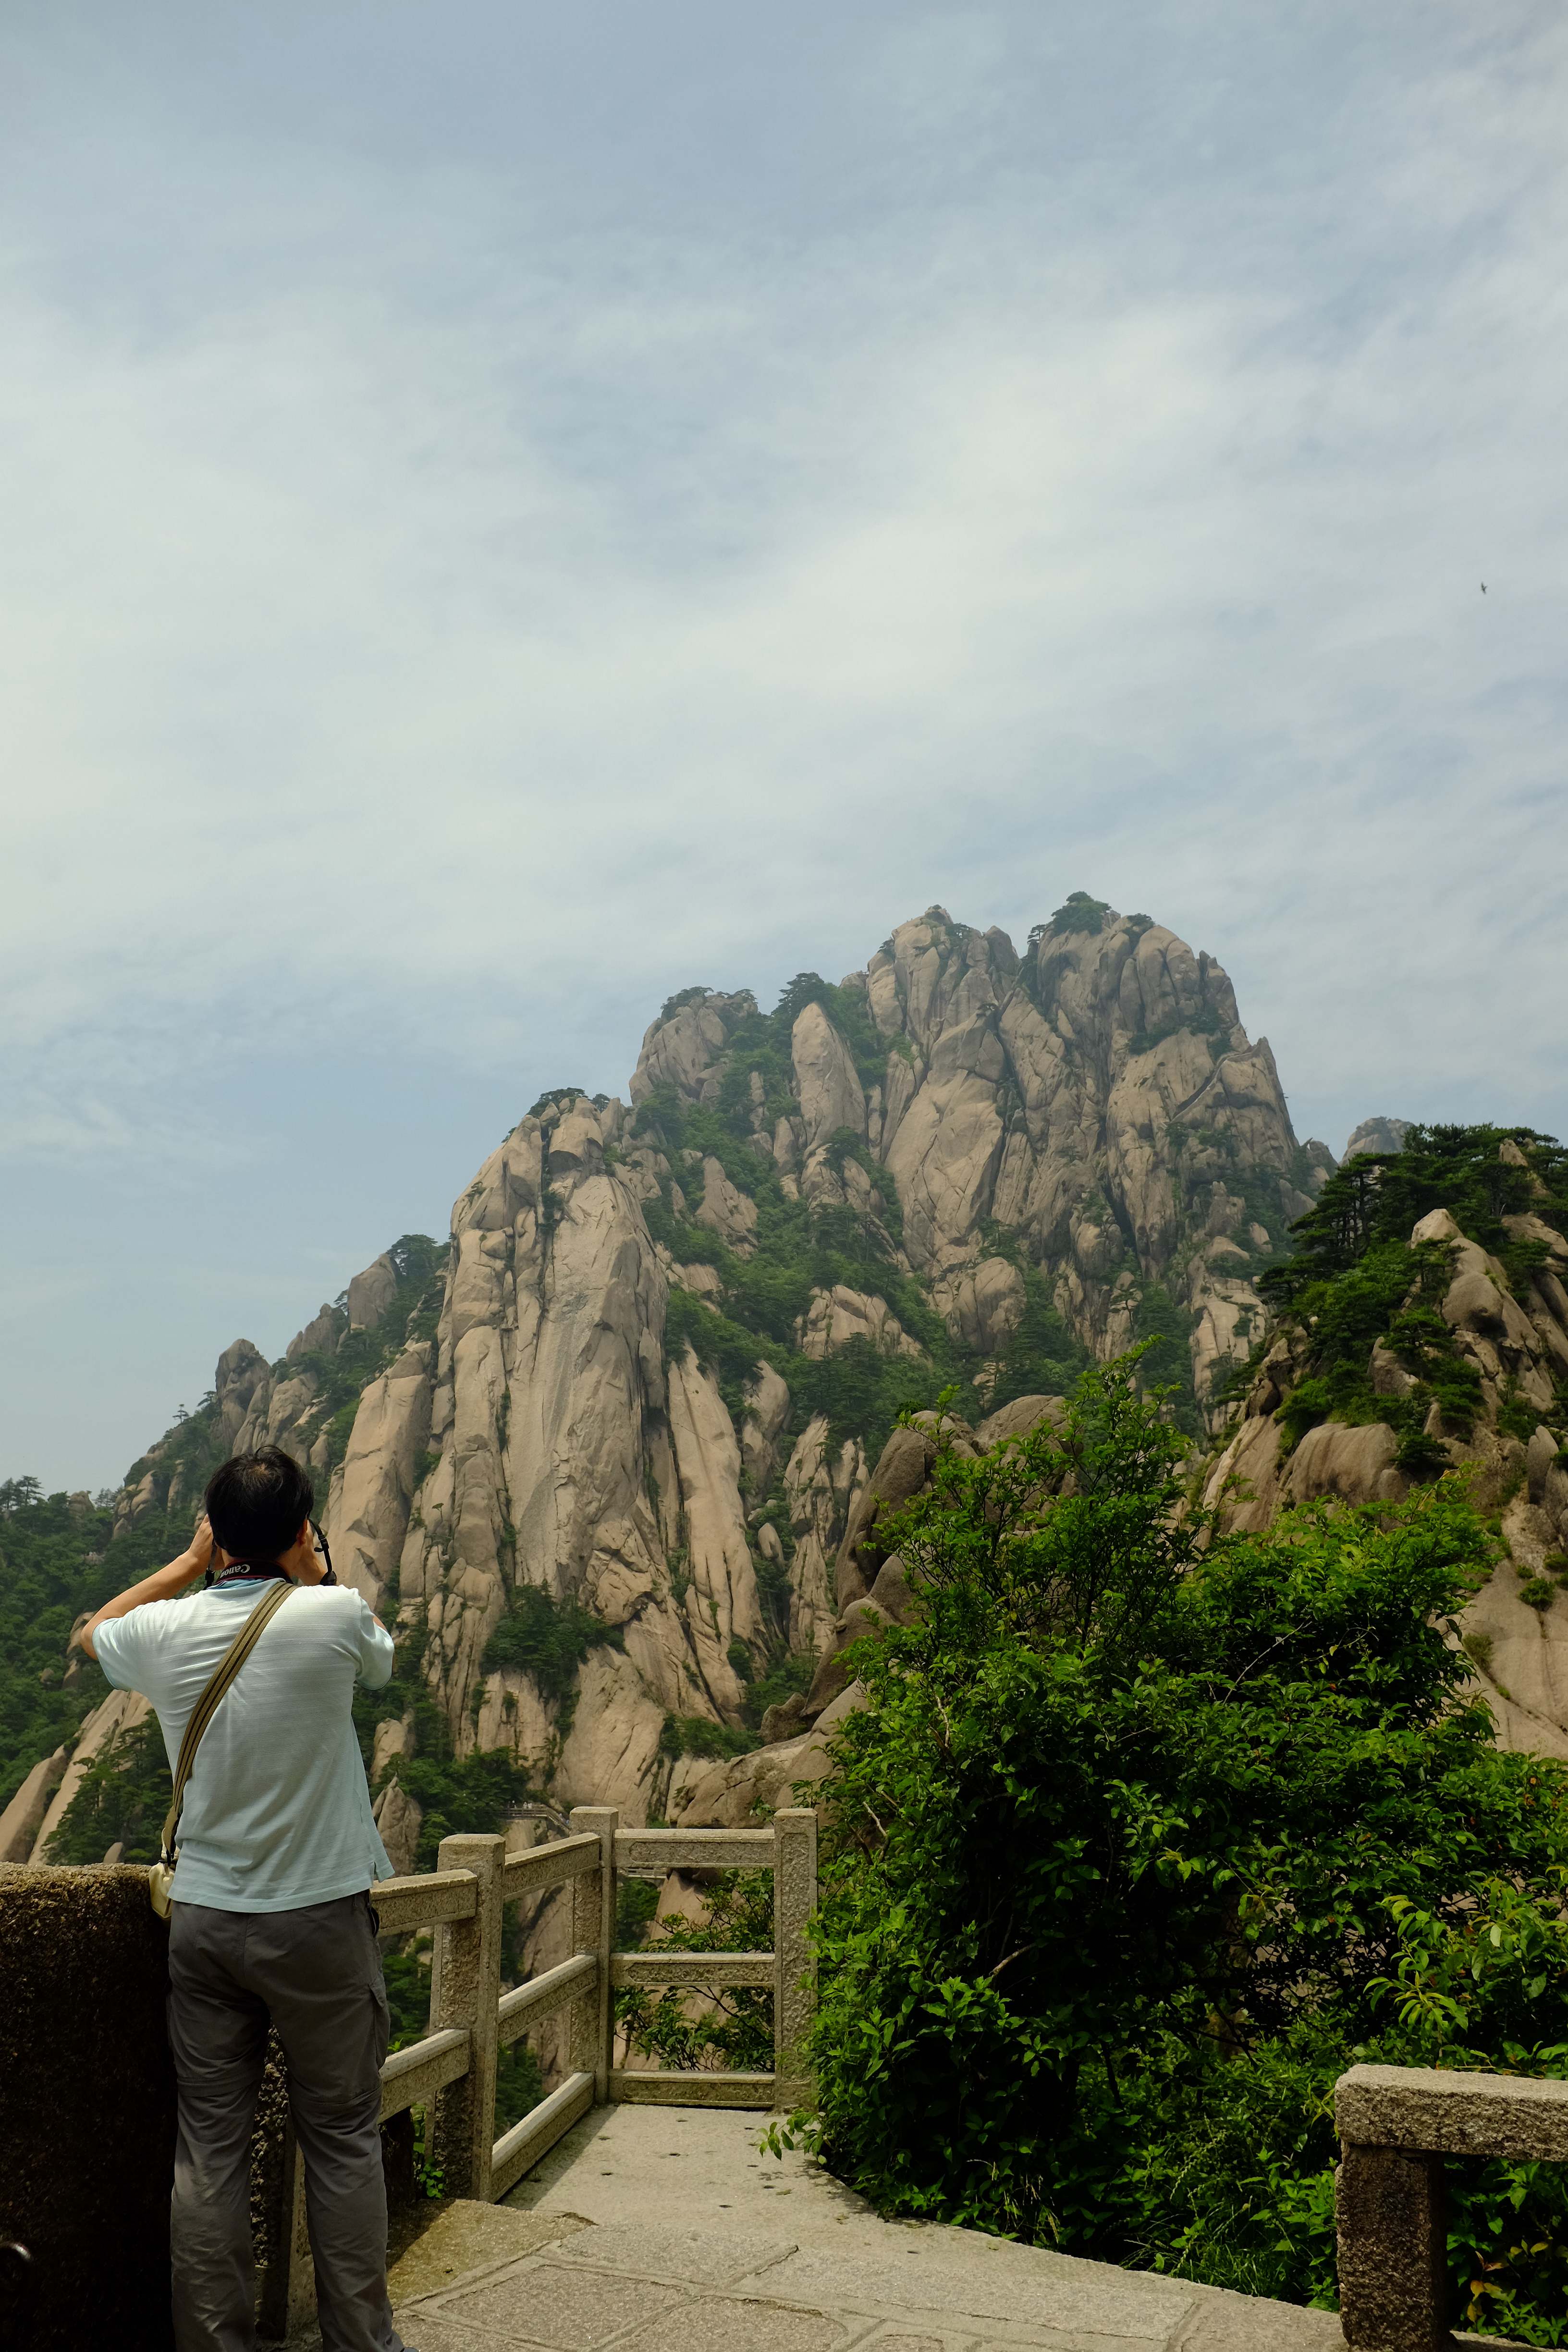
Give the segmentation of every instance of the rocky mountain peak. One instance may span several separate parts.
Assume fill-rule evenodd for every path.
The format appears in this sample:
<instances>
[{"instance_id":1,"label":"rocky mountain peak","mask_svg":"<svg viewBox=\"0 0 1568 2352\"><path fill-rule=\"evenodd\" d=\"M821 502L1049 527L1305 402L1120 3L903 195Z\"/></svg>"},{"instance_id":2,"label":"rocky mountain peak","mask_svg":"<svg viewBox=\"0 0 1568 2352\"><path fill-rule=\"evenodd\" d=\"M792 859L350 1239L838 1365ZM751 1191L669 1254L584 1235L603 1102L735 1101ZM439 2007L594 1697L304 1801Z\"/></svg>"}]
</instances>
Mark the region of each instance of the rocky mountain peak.
<instances>
[{"instance_id":1,"label":"rocky mountain peak","mask_svg":"<svg viewBox=\"0 0 1568 2352\"><path fill-rule=\"evenodd\" d=\"M1215 1416L1218 1381L1264 1328L1258 1283L1332 1164L1297 1145L1267 1042L1247 1037L1224 969L1146 915L1125 916L1080 891L1030 932L1026 947L928 908L837 984L803 971L765 1014L750 989L679 991L646 1032L626 1103L565 1086L541 1097L458 1197L444 1247L405 1235L304 1327L274 1367L241 1341L220 1362L213 1408L223 1447L277 1441L294 1447L322 1479L338 1573L398 1615L407 1653L459 1748L508 1748L543 1791L674 1814L697 1768L756 1738L763 1713L805 1693L861 1585L845 1540L901 1403L931 1407L945 1389L971 1397L976 1428L1061 1394L1084 1363L1147 1337L1194 1431ZM149 1457L140 1505L175 1495L181 1476Z\"/></svg>"}]
</instances>

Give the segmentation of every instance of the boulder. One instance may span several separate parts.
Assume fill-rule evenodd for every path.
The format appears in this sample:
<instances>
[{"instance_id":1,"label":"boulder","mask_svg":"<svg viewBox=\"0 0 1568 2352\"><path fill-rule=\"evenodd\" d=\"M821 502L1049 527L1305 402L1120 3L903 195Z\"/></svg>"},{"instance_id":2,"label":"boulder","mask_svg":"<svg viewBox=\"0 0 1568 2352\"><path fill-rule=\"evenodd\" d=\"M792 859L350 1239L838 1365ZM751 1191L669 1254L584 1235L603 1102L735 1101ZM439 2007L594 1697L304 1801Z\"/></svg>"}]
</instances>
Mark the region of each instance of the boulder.
<instances>
[{"instance_id":1,"label":"boulder","mask_svg":"<svg viewBox=\"0 0 1568 2352\"><path fill-rule=\"evenodd\" d=\"M347 1324L347 1318L342 1311L324 1302L315 1317L294 1336L285 1350L286 1360L291 1362L308 1352L329 1356L335 1351Z\"/></svg>"},{"instance_id":2,"label":"boulder","mask_svg":"<svg viewBox=\"0 0 1568 2352\"><path fill-rule=\"evenodd\" d=\"M41 1817L27 1860L35 1866L48 1862L48 1845L77 1792L89 1765L103 1750L145 1722L152 1713L150 1702L139 1693L116 1688L84 1719L65 1769Z\"/></svg>"},{"instance_id":3,"label":"boulder","mask_svg":"<svg viewBox=\"0 0 1568 2352\"><path fill-rule=\"evenodd\" d=\"M414 1873L423 1817L422 1807L405 1792L395 1776L382 1790L374 1803L374 1819L395 1872L401 1876Z\"/></svg>"},{"instance_id":4,"label":"boulder","mask_svg":"<svg viewBox=\"0 0 1568 2352\"><path fill-rule=\"evenodd\" d=\"M40 1826L68 1767L68 1748L63 1745L33 1767L0 1814L0 1864L24 1863L29 1860Z\"/></svg>"},{"instance_id":5,"label":"boulder","mask_svg":"<svg viewBox=\"0 0 1568 2352\"><path fill-rule=\"evenodd\" d=\"M791 1646L797 1654L821 1650L844 1597L837 1591L832 1563L841 1551L845 1532L859 1507L865 1485L865 1461L858 1441L850 1440L836 1451L829 1446L827 1417L818 1413L806 1424L792 1453L783 1477L794 1549L789 1566L791 1587Z\"/></svg>"},{"instance_id":6,"label":"boulder","mask_svg":"<svg viewBox=\"0 0 1568 2352\"><path fill-rule=\"evenodd\" d=\"M778 1444L788 1423L791 1404L790 1391L784 1380L764 1360L759 1360L745 1391L745 1408L741 1434L742 1457L753 1496L764 1496L771 1486Z\"/></svg>"},{"instance_id":7,"label":"boulder","mask_svg":"<svg viewBox=\"0 0 1568 2352\"><path fill-rule=\"evenodd\" d=\"M1291 1455L1285 1483L1291 1500L1302 1503L1328 1496L1354 1506L1378 1500L1399 1500L1408 1492L1408 1481L1394 1465L1399 1439L1386 1423L1353 1426L1328 1421L1307 1432Z\"/></svg>"},{"instance_id":8,"label":"boulder","mask_svg":"<svg viewBox=\"0 0 1568 2352\"><path fill-rule=\"evenodd\" d=\"M1531 1436L1526 1450L1526 1462L1528 1494L1531 1501L1539 1504L1544 1499L1549 1475L1560 1456L1557 1442L1544 1424L1539 1424ZM0 1859L5 1858L0 1851Z\"/></svg>"},{"instance_id":9,"label":"boulder","mask_svg":"<svg viewBox=\"0 0 1568 2352\"><path fill-rule=\"evenodd\" d=\"M1060 1396L1027 1395L1014 1400L980 1422L974 1433L981 1449L988 1451L1007 1440L1029 1433L1046 1421L1058 1430L1064 1424L1067 1413L1067 1401Z\"/></svg>"},{"instance_id":10,"label":"boulder","mask_svg":"<svg viewBox=\"0 0 1568 2352\"><path fill-rule=\"evenodd\" d=\"M878 1520L887 1517L927 1485L936 1449L932 1436L925 1430L901 1426L891 1433L848 1523L836 1565L835 1590L841 1608L868 1591L889 1547L876 1540Z\"/></svg>"},{"instance_id":11,"label":"boulder","mask_svg":"<svg viewBox=\"0 0 1568 2352\"><path fill-rule=\"evenodd\" d=\"M1347 1140L1341 1157L1342 1164L1363 1153L1394 1153L1402 1150L1410 1123L1401 1118L1377 1116L1363 1120L1354 1129Z\"/></svg>"},{"instance_id":12,"label":"boulder","mask_svg":"<svg viewBox=\"0 0 1568 2352\"><path fill-rule=\"evenodd\" d=\"M797 1324L795 1337L801 1354L818 1360L858 1339L865 1339L880 1354L924 1361L924 1349L906 1332L882 1297L858 1292L843 1285L814 1292L808 1312Z\"/></svg>"},{"instance_id":13,"label":"boulder","mask_svg":"<svg viewBox=\"0 0 1568 2352\"><path fill-rule=\"evenodd\" d=\"M710 1153L702 1160L703 1194L694 1212L694 1221L715 1232L738 1255L744 1256L753 1253L758 1213L756 1202L731 1182L719 1160Z\"/></svg>"},{"instance_id":14,"label":"boulder","mask_svg":"<svg viewBox=\"0 0 1568 2352\"><path fill-rule=\"evenodd\" d=\"M1005 1258L993 1257L937 1285L938 1302L950 1327L965 1345L990 1358L1004 1353L1016 1332L1026 1307L1026 1288L1022 1272Z\"/></svg>"},{"instance_id":15,"label":"boulder","mask_svg":"<svg viewBox=\"0 0 1568 2352\"><path fill-rule=\"evenodd\" d=\"M639 1059L628 1088L633 1105L641 1105L658 1085L671 1085L683 1100L698 1103L725 1049L728 1035L727 1016L735 1017L745 1008L755 1009L748 992L732 998L709 991L701 1001L688 1003L651 1024L645 1035Z\"/></svg>"},{"instance_id":16,"label":"boulder","mask_svg":"<svg viewBox=\"0 0 1568 2352\"><path fill-rule=\"evenodd\" d=\"M399 1718L387 1718L377 1724L374 1730L370 1777L373 1787L378 1785L387 1767L394 1759L412 1756L416 1750L415 1717L411 1712Z\"/></svg>"},{"instance_id":17,"label":"boulder","mask_svg":"<svg viewBox=\"0 0 1568 2352\"><path fill-rule=\"evenodd\" d=\"M425 1342L412 1347L362 1392L344 1458L332 1478L325 1520L338 1580L359 1591L379 1614L401 1558L430 1433L434 1347Z\"/></svg>"},{"instance_id":18,"label":"boulder","mask_svg":"<svg viewBox=\"0 0 1568 2352\"><path fill-rule=\"evenodd\" d=\"M348 1323L351 1329L374 1328L395 1303L397 1287L397 1277L390 1257L384 1254L349 1282L347 1298Z\"/></svg>"},{"instance_id":19,"label":"boulder","mask_svg":"<svg viewBox=\"0 0 1568 2352\"><path fill-rule=\"evenodd\" d=\"M862 1138L867 1128L865 1094L848 1048L818 1002L804 1006L793 1027L791 1047L795 1076L807 1150L826 1144L837 1131L847 1129Z\"/></svg>"}]
</instances>

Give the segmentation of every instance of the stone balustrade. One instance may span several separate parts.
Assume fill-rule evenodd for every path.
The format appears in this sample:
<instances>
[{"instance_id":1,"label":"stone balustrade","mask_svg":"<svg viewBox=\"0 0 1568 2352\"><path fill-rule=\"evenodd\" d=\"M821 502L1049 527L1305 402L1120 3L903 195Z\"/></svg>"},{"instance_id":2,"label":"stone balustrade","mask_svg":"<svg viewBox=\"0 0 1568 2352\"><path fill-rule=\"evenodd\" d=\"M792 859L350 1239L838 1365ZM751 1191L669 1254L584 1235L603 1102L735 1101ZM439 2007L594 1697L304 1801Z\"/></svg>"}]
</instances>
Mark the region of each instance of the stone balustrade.
<instances>
[{"instance_id":1,"label":"stone balustrade","mask_svg":"<svg viewBox=\"0 0 1568 2352\"><path fill-rule=\"evenodd\" d=\"M621 1830L616 1808L575 1808L569 1835L509 1857L501 1836L452 1835L440 1843L436 1872L382 1882L374 1897L384 1932L435 1931L428 2034L390 2056L383 2071L383 2124L417 2105L426 2110L430 2147L449 2195L491 2201L501 2198L594 2104L616 2101L768 2108L797 2105L810 2092L804 2051L814 2004L814 1961L805 1927L816 1901L816 1821L810 1809L782 1810L764 1830ZM775 2065L771 2073L633 2071L614 2066L613 1991L634 1984L704 1991L739 1984L771 1988L774 1997ZM715 1868L772 1869L775 1876L774 1950L765 1953L615 1952L618 1874ZM270 2250L259 2299L263 2331L280 2335L307 2315L314 2303L300 2160L289 2145L273 2176L276 2207L263 2232ZM572 2069L562 2083L498 2139L492 2138L498 2057L502 2048L562 2010L569 2011ZM504 1995L500 1990L503 1906L563 1885L572 1887L572 1957Z\"/></svg>"},{"instance_id":2,"label":"stone balustrade","mask_svg":"<svg viewBox=\"0 0 1568 2352\"><path fill-rule=\"evenodd\" d=\"M1337 2180L1338 2266L1342 2333L1352 2352L1447 2352L1453 2342L1447 2290L1443 2158L1458 2155L1551 2162L1568 2162L1568 2082L1453 2071L1359 2064L1339 2078L1334 2110L1342 2152Z\"/></svg>"},{"instance_id":3,"label":"stone balustrade","mask_svg":"<svg viewBox=\"0 0 1568 2352\"><path fill-rule=\"evenodd\" d=\"M613 1809L584 1808L572 1814L571 1835L510 1857L499 1835L444 1840L436 1872L384 1882L375 1893L384 1930L433 1932L430 2030L385 2062L383 2119L425 2108L434 2153L452 2195L496 2200L596 2101L790 2108L811 2095L805 2050L816 1993L805 1927L816 1896L816 1816L807 1810L782 1811L763 1832L622 1831ZM0 2275L0 2336L39 2352L72 2352L107 2329L126 2352L168 2352L167 2201L173 2148L173 2082L163 2026L166 1934L149 1908L142 1869L0 1869L0 2108L8 2161L0 2170L0 2239L24 2242L34 2259ZM1358 2064L1337 2084L1339 2271L1343 2340L1352 2352L1446 2352L1452 2342L1446 2284L1443 2160L1454 2155L1568 2163L1568 2081ZM638 2072L614 2065L613 1992L650 1984L702 1991L731 1986L771 1987L774 1994L775 2065L759 2074ZM768 1866L775 1873L774 1949L752 1954L613 1949L619 1873ZM311 2294L300 2173L278 2082L265 2095L257 2169L262 2329L275 2337L308 2309ZM570 2073L527 2116L494 2137L497 2061L505 2045L558 2012L570 2012ZM503 1906L562 1885L572 1887L573 1953L529 1982L500 1991Z\"/></svg>"},{"instance_id":4,"label":"stone balustrade","mask_svg":"<svg viewBox=\"0 0 1568 2352\"><path fill-rule=\"evenodd\" d=\"M448 2194L489 2201L500 2198L597 2101L751 2107L794 2106L810 2094L804 2052L814 2003L814 1962L805 1930L816 1899L816 1822L810 1810L784 1810L758 1831L622 1830L615 1809L588 1807L573 1812L570 1835L509 1857L502 1836L452 1836L441 1842L436 1871L383 1882L374 1894L384 1933L433 1933L429 2032L389 2057L382 2074L384 2126L421 2106ZM151 1912L142 1869L0 1869L0 1956L5 1965L0 2102L11 2157L0 2174L0 2241L16 2238L33 2252L23 2289L0 2277L0 2294L38 2304L28 2323L38 2352L76 2352L106 2316L98 2295L78 2311L73 2299L88 2275L141 2281L136 2311L114 2315L114 2337L129 2352L167 2352L167 2201L173 2154L173 2088L163 2021L167 1931ZM769 1988L774 1996L775 2063L765 2074L640 2072L615 2067L613 1991L631 1984L703 1991L738 1985ZM615 1952L617 1875L736 1867L774 1872L774 1949L759 1953ZM314 2306L300 2161L288 2125L282 2079L275 2064L264 2083L253 2180L261 2333L279 2337ZM499 2140L493 2134L499 2052L562 2010L570 2012L571 2072ZM503 1906L565 1885L572 1888L572 1956L528 1982L501 1992Z\"/></svg>"}]
</instances>

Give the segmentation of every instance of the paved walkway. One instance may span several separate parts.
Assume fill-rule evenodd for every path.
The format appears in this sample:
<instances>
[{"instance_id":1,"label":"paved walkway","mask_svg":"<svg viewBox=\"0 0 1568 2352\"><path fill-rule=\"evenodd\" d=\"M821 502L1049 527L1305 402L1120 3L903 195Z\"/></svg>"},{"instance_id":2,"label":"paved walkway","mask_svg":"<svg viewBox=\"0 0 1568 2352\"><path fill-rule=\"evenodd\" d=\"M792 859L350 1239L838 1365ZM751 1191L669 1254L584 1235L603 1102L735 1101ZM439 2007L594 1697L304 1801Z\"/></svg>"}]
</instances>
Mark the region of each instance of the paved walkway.
<instances>
[{"instance_id":1,"label":"paved walkway","mask_svg":"<svg viewBox=\"0 0 1568 2352\"><path fill-rule=\"evenodd\" d=\"M403 2257L392 2275L400 2329L418 2352L1343 2352L1335 2317L1029 2249L966 2231L879 2221L859 2200L793 2157L779 2162L756 2151L763 2117L720 2111L620 2106L594 2111L500 2207L452 2204Z\"/></svg>"}]
</instances>

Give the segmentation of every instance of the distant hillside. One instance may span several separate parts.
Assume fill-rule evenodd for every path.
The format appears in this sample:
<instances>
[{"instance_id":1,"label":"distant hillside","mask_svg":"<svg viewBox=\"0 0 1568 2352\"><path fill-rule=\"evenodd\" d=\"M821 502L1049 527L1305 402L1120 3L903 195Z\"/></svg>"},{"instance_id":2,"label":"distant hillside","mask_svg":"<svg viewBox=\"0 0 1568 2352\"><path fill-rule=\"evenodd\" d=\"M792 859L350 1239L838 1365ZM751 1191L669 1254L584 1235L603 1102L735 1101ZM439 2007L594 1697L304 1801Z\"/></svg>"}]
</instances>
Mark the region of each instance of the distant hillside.
<instances>
[{"instance_id":1,"label":"distant hillside","mask_svg":"<svg viewBox=\"0 0 1568 2352\"><path fill-rule=\"evenodd\" d=\"M490 1772L498 1805L518 1791L616 1801L634 1818L678 1812L714 1760L757 1745L768 1708L806 1690L840 1617L836 1563L866 1480L900 1408L953 1392L972 1422L1069 1386L1086 1361L1152 1339L1144 1371L1172 1385L1175 1414L1196 1437L1224 1422L1226 1384L1266 1330L1259 1279L1289 1257L1289 1225L1310 1209L1335 1162L1324 1146L1295 1139L1267 1042L1248 1037L1224 969L1145 915L1124 916L1079 891L1017 948L931 908L837 983L802 973L765 1013L751 994L694 986L671 999L647 1031L626 1104L563 1087L539 1099L458 1198L447 1243L406 1235L310 1319L275 1365L241 1339L224 1350L210 1396L129 1472L101 1570L109 1586L183 1543L205 1472L228 1449L280 1441L317 1473L339 1572L398 1617L399 1676L366 1711L365 1736L388 1841L412 1856L451 1815L453 1772ZM5 1759L9 1784L69 1738L95 1683L85 1667L50 1708L31 1693ZM88 1846L111 1822L99 1774L80 1802L64 1782L30 1835ZM106 1548L99 1514L62 1580L46 1646L58 1674L70 1615L99 1595L86 1553ZM82 1782L108 1744L138 1739L135 1703L114 1700L84 1729L68 1763ZM30 1545L37 1504L13 1515Z\"/></svg>"}]
</instances>

